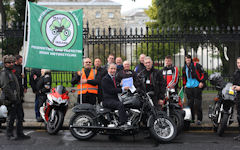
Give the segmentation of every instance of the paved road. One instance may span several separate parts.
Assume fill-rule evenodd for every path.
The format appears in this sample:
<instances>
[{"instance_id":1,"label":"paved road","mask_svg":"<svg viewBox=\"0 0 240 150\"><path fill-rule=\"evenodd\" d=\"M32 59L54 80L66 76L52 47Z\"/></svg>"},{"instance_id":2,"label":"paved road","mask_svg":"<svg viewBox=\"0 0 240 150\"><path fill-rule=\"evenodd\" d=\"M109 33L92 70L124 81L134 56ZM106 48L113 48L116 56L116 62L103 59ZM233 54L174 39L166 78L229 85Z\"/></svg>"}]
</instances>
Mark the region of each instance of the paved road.
<instances>
[{"instance_id":1,"label":"paved road","mask_svg":"<svg viewBox=\"0 0 240 150\"><path fill-rule=\"evenodd\" d=\"M121 150L129 149L136 150L142 149L147 150L153 149L164 150L200 150L236 150L240 150L240 142L233 140L233 137L237 135L237 132L229 132L224 135L224 137L218 137L215 133L209 132L197 131L187 132L183 133L170 143L166 144L155 143L153 140L144 138L145 135L141 134L137 135L134 140L132 136L121 136L114 140L109 140L107 136L103 135L99 135L95 137L89 141L78 141L72 136L68 130L62 131L57 135L53 136L48 135L48 133L43 130L26 130L25 133L31 136L31 140L19 141L9 141L5 139L4 133L0 133L0 150L43 150L53 150L57 149L66 150L99 150L103 149L106 150L110 150L114 149Z\"/></svg>"}]
</instances>

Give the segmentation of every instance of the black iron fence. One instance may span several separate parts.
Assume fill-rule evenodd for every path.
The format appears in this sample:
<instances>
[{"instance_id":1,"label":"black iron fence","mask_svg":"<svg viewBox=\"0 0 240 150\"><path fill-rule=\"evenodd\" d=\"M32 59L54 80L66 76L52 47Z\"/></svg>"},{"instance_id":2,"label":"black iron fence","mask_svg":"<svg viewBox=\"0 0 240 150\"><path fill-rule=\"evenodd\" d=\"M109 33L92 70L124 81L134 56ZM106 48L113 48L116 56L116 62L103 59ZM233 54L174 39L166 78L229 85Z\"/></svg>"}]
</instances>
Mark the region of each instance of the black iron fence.
<instances>
[{"instance_id":1,"label":"black iron fence","mask_svg":"<svg viewBox=\"0 0 240 150\"><path fill-rule=\"evenodd\" d=\"M92 59L99 58L102 60L103 64L105 64L109 54L112 54L116 57L120 57L124 60L128 60L131 64L132 68L138 63L138 58L140 54L145 54L151 57L154 61L155 68L160 69L164 66L164 57L170 54L173 58L173 62L175 66L179 67L180 73L181 76L181 69L184 64L184 57L186 54L190 54L195 57L208 73L209 74L216 71L221 72L228 79L236 68L235 62L240 53L240 26L230 27L231 26L223 27L192 27L184 29L177 27L159 28L155 29L147 27L130 29L124 28L117 29L109 27L105 29L95 28L97 29L89 29L87 23L84 27L84 57L88 57ZM4 31L0 31L0 44L3 53L8 53L8 48L11 43L9 40L14 38L19 39L23 38L23 29L18 27L13 28L8 28ZM67 86L71 86L70 82L72 77L73 72L62 72L52 71L54 85L61 84L66 84ZM180 88L182 83L180 80L179 84Z\"/></svg>"}]
</instances>

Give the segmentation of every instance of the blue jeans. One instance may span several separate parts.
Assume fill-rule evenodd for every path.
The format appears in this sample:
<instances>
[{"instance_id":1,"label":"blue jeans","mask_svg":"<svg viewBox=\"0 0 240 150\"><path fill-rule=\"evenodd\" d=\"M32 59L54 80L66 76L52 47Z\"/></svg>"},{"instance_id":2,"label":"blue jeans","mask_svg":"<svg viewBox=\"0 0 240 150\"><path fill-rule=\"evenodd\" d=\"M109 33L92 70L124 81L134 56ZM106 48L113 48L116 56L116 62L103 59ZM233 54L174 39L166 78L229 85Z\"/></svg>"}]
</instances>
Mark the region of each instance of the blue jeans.
<instances>
[{"instance_id":1,"label":"blue jeans","mask_svg":"<svg viewBox=\"0 0 240 150\"><path fill-rule=\"evenodd\" d=\"M35 112L36 118L40 117L40 113L38 108L39 102L39 95L38 97L36 93L35 98Z\"/></svg>"}]
</instances>

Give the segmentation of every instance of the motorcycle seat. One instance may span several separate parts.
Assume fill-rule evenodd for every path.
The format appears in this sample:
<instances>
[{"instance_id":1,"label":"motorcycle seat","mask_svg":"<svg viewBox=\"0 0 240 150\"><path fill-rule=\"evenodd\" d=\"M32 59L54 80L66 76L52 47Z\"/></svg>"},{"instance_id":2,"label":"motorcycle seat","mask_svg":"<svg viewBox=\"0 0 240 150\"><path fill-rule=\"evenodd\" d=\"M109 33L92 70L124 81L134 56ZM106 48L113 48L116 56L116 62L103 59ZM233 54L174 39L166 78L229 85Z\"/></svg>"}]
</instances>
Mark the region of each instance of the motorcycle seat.
<instances>
[{"instance_id":1,"label":"motorcycle seat","mask_svg":"<svg viewBox=\"0 0 240 150\"><path fill-rule=\"evenodd\" d=\"M111 109L103 107L99 109L99 113L103 114L113 112L116 110L112 109Z\"/></svg>"}]
</instances>

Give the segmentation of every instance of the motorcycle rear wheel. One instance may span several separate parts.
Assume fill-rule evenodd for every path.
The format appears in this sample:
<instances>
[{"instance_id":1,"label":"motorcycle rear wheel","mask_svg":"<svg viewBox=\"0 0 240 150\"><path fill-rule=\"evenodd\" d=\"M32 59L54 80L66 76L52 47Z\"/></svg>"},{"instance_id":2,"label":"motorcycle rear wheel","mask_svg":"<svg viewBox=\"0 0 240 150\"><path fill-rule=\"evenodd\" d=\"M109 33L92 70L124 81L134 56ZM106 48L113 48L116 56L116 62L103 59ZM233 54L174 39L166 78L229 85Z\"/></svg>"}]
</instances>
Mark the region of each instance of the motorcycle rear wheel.
<instances>
[{"instance_id":1,"label":"motorcycle rear wheel","mask_svg":"<svg viewBox=\"0 0 240 150\"><path fill-rule=\"evenodd\" d=\"M50 114L47 124L46 123L47 132L51 135L57 134L60 129L61 129L63 124L64 118L63 112L59 111L60 110L55 110L56 112L55 116L53 117L55 118L50 118L52 117L51 113L53 112L51 110Z\"/></svg>"},{"instance_id":2,"label":"motorcycle rear wheel","mask_svg":"<svg viewBox=\"0 0 240 150\"><path fill-rule=\"evenodd\" d=\"M70 124L69 122L70 127L70 131L73 136L79 140L88 140L95 136L96 134L95 132L89 129L73 128L71 126L91 126L95 125L94 117L91 113L83 112L82 113L78 113L73 115L70 120Z\"/></svg>"},{"instance_id":3,"label":"motorcycle rear wheel","mask_svg":"<svg viewBox=\"0 0 240 150\"><path fill-rule=\"evenodd\" d=\"M217 132L218 135L221 136L223 135L225 129L226 129L229 116L229 114L225 113L224 113L221 119L221 121L218 127Z\"/></svg>"},{"instance_id":4,"label":"motorcycle rear wheel","mask_svg":"<svg viewBox=\"0 0 240 150\"><path fill-rule=\"evenodd\" d=\"M172 119L166 116L158 115L155 119L151 119L150 124L150 129L149 127L150 133L150 134L153 138L159 142L169 142L175 138L177 134L177 128L175 124Z\"/></svg>"},{"instance_id":5,"label":"motorcycle rear wheel","mask_svg":"<svg viewBox=\"0 0 240 150\"><path fill-rule=\"evenodd\" d=\"M175 111L170 113L170 118L173 120L177 127L177 132L178 134L181 133L182 129L183 130L184 123L184 119L181 113L180 112L175 110Z\"/></svg>"}]
</instances>

